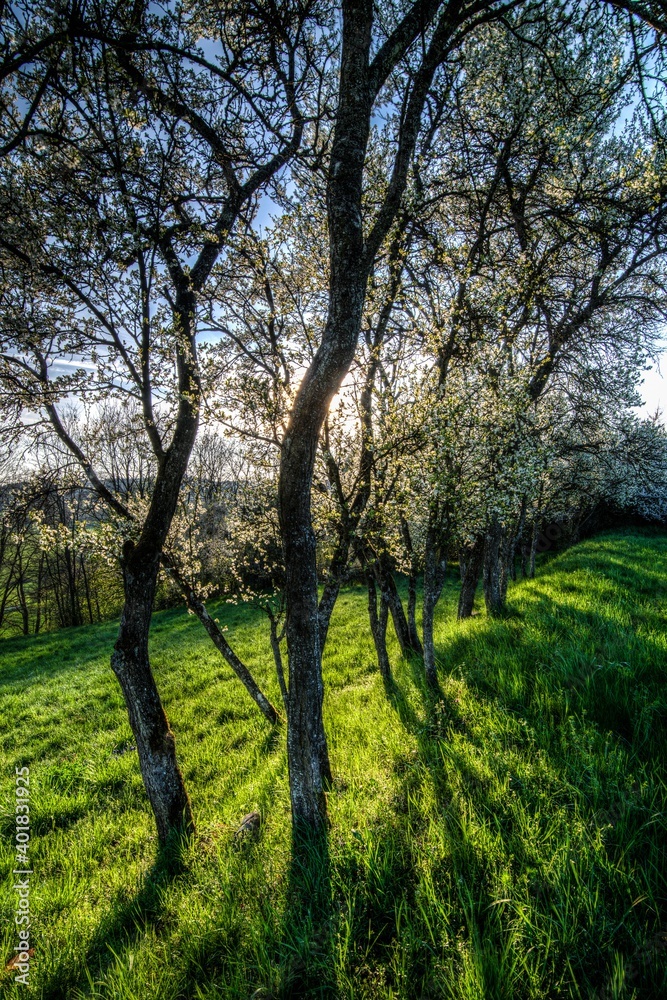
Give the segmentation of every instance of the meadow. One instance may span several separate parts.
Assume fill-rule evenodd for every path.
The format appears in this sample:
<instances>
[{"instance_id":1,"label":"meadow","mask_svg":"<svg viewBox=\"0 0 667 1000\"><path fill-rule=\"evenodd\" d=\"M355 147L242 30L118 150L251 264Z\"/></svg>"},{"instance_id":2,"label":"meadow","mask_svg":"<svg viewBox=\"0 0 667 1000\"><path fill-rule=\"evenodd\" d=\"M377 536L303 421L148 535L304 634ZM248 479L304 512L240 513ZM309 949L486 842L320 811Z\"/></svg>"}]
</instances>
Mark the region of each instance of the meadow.
<instances>
[{"instance_id":1,"label":"meadow","mask_svg":"<svg viewBox=\"0 0 667 1000\"><path fill-rule=\"evenodd\" d=\"M367 621L365 590L350 587L337 602L325 654L325 714L335 781L328 795L329 833L316 841L292 844L283 728L272 731L207 638L197 619L178 609L155 614L152 629L152 661L173 730L197 825L197 835L180 849L159 853L121 693L108 663L116 622L0 642L0 855L2 861L0 994L8 998L139 1000L287 998L502 1000L553 998L659 1000L667 991L667 534L629 528L597 536L541 563L536 578L511 584L508 615L494 620L481 612L462 624L456 621L457 572L452 566L436 625L440 694L424 685L420 660L402 660L392 637L393 683L385 687L379 674ZM33 960L27 990L5 968L15 944L13 879L14 768L30 766ZM279 705L266 620L258 610L221 603L214 608L236 649ZM241 816L256 808L263 818L258 836L236 836Z\"/></svg>"}]
</instances>

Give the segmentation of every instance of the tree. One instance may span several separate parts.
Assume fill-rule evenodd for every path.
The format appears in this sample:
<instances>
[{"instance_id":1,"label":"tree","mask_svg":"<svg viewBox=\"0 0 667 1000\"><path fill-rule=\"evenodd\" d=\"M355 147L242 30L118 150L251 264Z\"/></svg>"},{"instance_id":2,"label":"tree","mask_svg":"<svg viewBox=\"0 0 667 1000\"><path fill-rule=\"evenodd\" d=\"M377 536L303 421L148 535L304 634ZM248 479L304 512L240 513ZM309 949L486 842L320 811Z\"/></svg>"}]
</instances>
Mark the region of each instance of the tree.
<instances>
[{"instance_id":1,"label":"tree","mask_svg":"<svg viewBox=\"0 0 667 1000\"><path fill-rule=\"evenodd\" d=\"M191 809L176 760L174 742L148 661L148 631L159 566L200 419L202 380L196 345L198 300L235 224L257 208L257 196L295 154L302 142L313 54L326 48L326 31L316 40L317 8L277 10L217 3L209 8L209 55L202 50L203 12L154 14L137 8L127 21L115 19L111 9L99 8L92 23L80 26L52 83L61 101L39 103L28 136L3 162L2 206L8 222L0 242L4 268L4 384L12 386L11 409L46 415L59 442L72 454L115 516L127 522L122 557L125 603L111 664L124 692L145 785L163 842L174 828L192 827ZM149 503L139 520L97 473L94 460L68 432L58 412L58 401L72 392L100 401L129 394L141 408L144 434L154 455L155 473ZM53 367L62 356L71 358L73 373L56 375Z\"/></svg>"},{"instance_id":2,"label":"tree","mask_svg":"<svg viewBox=\"0 0 667 1000\"><path fill-rule=\"evenodd\" d=\"M377 33L372 2L352 0L342 4L342 32L337 106L326 176L330 266L327 316L317 352L301 382L293 404L281 451L279 506L285 563L286 629L289 657L288 750L292 812L296 826L319 827L325 816L324 786L330 770L322 717L323 691L318 606L316 544L311 522L311 485L319 436L331 401L353 360L360 330L367 285L377 252L392 228L406 187L410 163L417 147L426 97L438 68L475 21L485 18L484 5L464 9L455 3L416 2L398 21ZM373 111L381 106L394 108L394 115L389 115L394 154L388 183L379 203L369 206L363 189ZM494 16L513 5L508 4L492 8ZM398 69L409 66L408 74L399 77Z\"/></svg>"}]
</instances>

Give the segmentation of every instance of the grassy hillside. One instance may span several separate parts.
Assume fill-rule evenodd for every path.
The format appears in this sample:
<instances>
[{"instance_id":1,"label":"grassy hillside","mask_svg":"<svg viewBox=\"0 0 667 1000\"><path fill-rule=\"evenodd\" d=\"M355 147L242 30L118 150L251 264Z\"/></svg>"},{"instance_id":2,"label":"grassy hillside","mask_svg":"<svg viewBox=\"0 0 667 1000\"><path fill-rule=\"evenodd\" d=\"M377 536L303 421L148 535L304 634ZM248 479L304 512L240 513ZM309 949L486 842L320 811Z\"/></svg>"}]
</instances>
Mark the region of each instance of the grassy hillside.
<instances>
[{"instance_id":1,"label":"grassy hillside","mask_svg":"<svg viewBox=\"0 0 667 1000\"><path fill-rule=\"evenodd\" d=\"M376 670L362 591L346 591L336 609L326 653L326 717L336 782L328 797L332 825L326 841L292 853L283 732L276 738L193 618L176 610L154 616L152 658L174 732L199 831L176 871L159 857L119 688L108 666L114 623L0 643L0 855L5 873L12 869L14 765L30 763L32 788L33 932L36 946L29 993L0 970L2 996L83 997L147 1000L296 997L488 1000L555 997L643 1000L667 995L667 536L632 531L599 536L549 561L533 581L518 583L510 592L511 615L499 621L479 615L463 625L453 620L457 591L454 573L440 608L436 633L443 700L432 700L421 682L419 663L401 661L394 645L395 687L386 693ZM278 702L265 621L253 612L224 605L216 613L228 625L231 640ZM0 896L3 967L15 947L13 880L6 878ZM255 807L264 817L259 839L240 841L233 835L241 816Z\"/></svg>"}]
</instances>

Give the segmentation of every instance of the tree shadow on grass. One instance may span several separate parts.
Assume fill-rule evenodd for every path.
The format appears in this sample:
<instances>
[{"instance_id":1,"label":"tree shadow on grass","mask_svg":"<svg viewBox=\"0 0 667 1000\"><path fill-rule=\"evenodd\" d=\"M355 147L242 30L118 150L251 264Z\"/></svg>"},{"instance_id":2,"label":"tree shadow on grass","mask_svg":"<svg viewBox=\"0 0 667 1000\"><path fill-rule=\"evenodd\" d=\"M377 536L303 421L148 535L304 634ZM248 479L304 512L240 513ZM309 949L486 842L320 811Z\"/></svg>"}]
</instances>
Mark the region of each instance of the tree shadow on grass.
<instances>
[{"instance_id":1,"label":"tree shadow on grass","mask_svg":"<svg viewBox=\"0 0 667 1000\"><path fill-rule=\"evenodd\" d=\"M146 932L149 927L158 932L165 926L162 892L184 871L184 857L189 838L175 833L166 844L159 846L155 861L144 877L139 890L131 900L119 895L102 918L90 940L80 964L71 965L69 969L58 966L50 977L41 987L40 1000L60 1000L78 988L82 989L87 979L98 982L103 980L106 972L118 955L125 951Z\"/></svg>"},{"instance_id":2,"label":"tree shadow on grass","mask_svg":"<svg viewBox=\"0 0 667 1000\"><path fill-rule=\"evenodd\" d=\"M465 721L455 701L444 692L438 680L435 684L427 682L421 657L414 655L405 660L409 667L411 680L420 698L423 715L420 717L411 704L405 692L401 687L394 676L385 682L385 691L390 703L397 713L405 729L416 737L422 750L428 748L433 740L442 737L448 731L458 731L465 728Z\"/></svg>"},{"instance_id":3,"label":"tree shadow on grass","mask_svg":"<svg viewBox=\"0 0 667 1000\"><path fill-rule=\"evenodd\" d=\"M403 688L394 680L386 686L389 699L405 729L417 740L417 755L399 761L396 771L401 780L401 791L394 801L397 812L404 814L403 821L408 838L416 843L423 840L427 824L434 821L446 831L449 847L447 890L440 888L448 897L448 904L441 898L434 900L427 917L422 906L416 908L408 886L400 887L411 915L411 931L405 943L405 962L413 995L441 995L437 984L444 962L452 959L437 952L437 945L423 946L434 932L435 921L441 921L441 941L452 935L451 915L455 913L474 959L478 985L487 1000L511 1000L515 983L515 957L505 951L503 918L490 893L485 862L470 840L463 802L451 786L442 750L454 733L465 733L465 720L455 702L439 687L433 687L425 680L419 659L415 658L409 663L414 684L420 695L422 712L416 711ZM423 783L426 775L435 800L435 813L425 817L419 807L419 788ZM467 783L475 795L485 794L472 775L466 775Z\"/></svg>"},{"instance_id":4,"label":"tree shadow on grass","mask_svg":"<svg viewBox=\"0 0 667 1000\"><path fill-rule=\"evenodd\" d=\"M402 767L407 812L417 784L429 773L438 807L438 824L445 827L451 851L452 878L446 882L453 906L462 914L484 997L510 997L525 975L520 957L506 950L511 928L501 917L503 908L487 892L486 854L473 849L467 830L471 816L503 841L505 852L528 878L535 913L545 914L542 878L534 874L533 845L524 842L522 821L549 833L550 812L546 810L539 775L524 784L510 773L510 792L522 805L513 809L511 797L499 797L487 769L500 781L512 766L512 746L522 744L524 760L539 747L580 819L593 833L600 829L612 861L630 852L635 863L653 870L660 862L659 831L647 829L660 807L659 788L644 796L637 784L628 792L623 775L615 776L611 787L596 781L604 742L583 735L592 725L629 750L628 766L634 774L665 759L667 748L664 649L658 640L662 613L658 603L643 606L619 599L619 611L605 604L579 607L567 595L583 584L564 585L554 598L538 580L524 594L521 610L498 619L481 619L474 631L459 630L437 645L440 677L460 678L483 710L513 716L521 725L500 728L505 755L489 736L495 725L492 716L484 724L476 709L469 727L452 698L428 689L419 660L407 661L423 712L396 681L386 687L388 696L406 730L416 737L419 756ZM618 950L632 970L662 925L649 905L642 911L624 912L621 875L611 889L600 875L600 900L589 914L582 904L581 950L569 957L581 984L607 988L609 948ZM626 558L620 545L599 568L601 575L613 555L609 581L639 595L646 594L646 570L641 560ZM585 863L572 879L567 864L557 877L559 898L580 899L579 877L586 881ZM649 991L638 996L663 995L664 977L646 961L633 986L643 977ZM610 936L605 947L600 947L600 925ZM641 621L643 635L637 639L636 622ZM450 755L455 776L445 762ZM448 789L448 772L456 790ZM570 735L570 719L578 720ZM531 618L539 628L530 630Z\"/></svg>"},{"instance_id":5,"label":"tree shadow on grass","mask_svg":"<svg viewBox=\"0 0 667 1000\"><path fill-rule=\"evenodd\" d=\"M292 850L288 878L287 900L283 921L280 949L281 980L278 993L280 1000L300 1000L300 998L334 1000L337 994L335 979L333 948L335 918L333 908L331 867L328 831L324 826L317 831L295 828L292 835Z\"/></svg>"},{"instance_id":6,"label":"tree shadow on grass","mask_svg":"<svg viewBox=\"0 0 667 1000\"><path fill-rule=\"evenodd\" d=\"M508 713L521 716L545 738L544 749L553 742L554 733L571 717L590 719L603 732L610 732L625 743L637 758L647 763L664 757L667 746L667 703L664 698L665 665L663 648L647 634L637 644L634 629L627 627L625 641L617 622L596 611L578 609L547 594L539 592L522 618L525 624L535 613L550 626L549 635L531 636L524 627L501 633L508 620L487 620L474 636L458 635L438 647L442 673L459 675L477 696ZM495 656L493 646L505 643L506 657Z\"/></svg>"},{"instance_id":7,"label":"tree shadow on grass","mask_svg":"<svg viewBox=\"0 0 667 1000\"><path fill-rule=\"evenodd\" d=\"M437 805L438 811L442 813L451 806L451 792L447 784L439 742L447 738L451 732L463 730L465 724L460 712L452 699L447 697L439 685L431 685L426 680L421 659L415 656L407 660L414 686L420 696L422 713L416 711L405 690L393 676L385 685L387 697L405 729L416 739L418 748L418 759L428 769ZM414 777L410 777L410 765L404 767L406 774L404 781L407 794Z\"/></svg>"}]
</instances>

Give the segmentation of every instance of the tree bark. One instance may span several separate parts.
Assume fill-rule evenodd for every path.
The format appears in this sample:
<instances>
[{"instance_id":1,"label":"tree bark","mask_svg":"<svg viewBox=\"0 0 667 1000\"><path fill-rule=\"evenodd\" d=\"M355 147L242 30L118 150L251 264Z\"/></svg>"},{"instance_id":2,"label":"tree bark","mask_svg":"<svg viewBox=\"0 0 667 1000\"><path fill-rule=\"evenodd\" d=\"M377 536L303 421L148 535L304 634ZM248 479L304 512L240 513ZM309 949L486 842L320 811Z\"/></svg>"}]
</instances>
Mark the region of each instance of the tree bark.
<instances>
[{"instance_id":1,"label":"tree bark","mask_svg":"<svg viewBox=\"0 0 667 1000\"><path fill-rule=\"evenodd\" d=\"M468 619L473 613L476 590L482 573L484 560L484 537L479 537L470 547L460 549L459 561L461 572L461 587L458 608L458 619Z\"/></svg>"},{"instance_id":2,"label":"tree bark","mask_svg":"<svg viewBox=\"0 0 667 1000\"><path fill-rule=\"evenodd\" d=\"M390 230L400 204L421 123L424 104L436 68L457 25L458 9L446 5L413 80L402 118L396 155L385 199L365 239L362 215L364 172L373 101L406 50L438 13L441 5L437 1L411 10L370 61L374 5L371 0L348 0L343 5L342 39L337 111L328 171L327 198L330 255L329 304L321 343L299 387L282 444L279 483L279 513L285 568L286 628L289 665L288 750L292 812L295 825L316 828L326 821L324 783L330 773L322 716L323 684L321 670L322 635L319 628L315 538L311 522L311 484L318 440L331 399L338 390L352 362L360 330L368 276L378 250Z\"/></svg>"},{"instance_id":3,"label":"tree bark","mask_svg":"<svg viewBox=\"0 0 667 1000\"><path fill-rule=\"evenodd\" d=\"M172 831L180 833L194 829L191 807L176 759L175 741L167 720L151 670L148 652L148 640L151 616L162 549L175 513L180 487L197 433L201 392L194 337L195 295L189 287L181 284L174 308L175 318L181 329L181 339L176 357L179 394L179 407L170 447L160 454L152 498L137 543L125 542L122 561L125 599L118 635L111 662L124 694L130 722L136 742L143 779L156 822L159 839L164 844Z\"/></svg>"},{"instance_id":4,"label":"tree bark","mask_svg":"<svg viewBox=\"0 0 667 1000\"><path fill-rule=\"evenodd\" d=\"M533 580L535 574L537 546L539 537L539 523L537 520L533 522L531 538L529 562L529 578Z\"/></svg>"},{"instance_id":5,"label":"tree bark","mask_svg":"<svg viewBox=\"0 0 667 1000\"><path fill-rule=\"evenodd\" d=\"M381 555L376 562L376 572L383 600L388 606L401 650L403 656L408 657L412 654L423 655L422 645L418 635L411 637L410 629L396 585L392 570L385 555Z\"/></svg>"},{"instance_id":6,"label":"tree bark","mask_svg":"<svg viewBox=\"0 0 667 1000\"><path fill-rule=\"evenodd\" d=\"M502 526L498 517L494 517L486 533L484 549L483 584L487 612L493 616L501 614L504 604L503 594L502 565L501 549L503 538Z\"/></svg>"},{"instance_id":7,"label":"tree bark","mask_svg":"<svg viewBox=\"0 0 667 1000\"><path fill-rule=\"evenodd\" d=\"M286 712L288 708L288 692L285 679L284 667L280 645L281 638L278 634L278 623L275 615L270 614L270 639L282 700Z\"/></svg>"},{"instance_id":8,"label":"tree bark","mask_svg":"<svg viewBox=\"0 0 667 1000\"><path fill-rule=\"evenodd\" d=\"M499 549L500 592L501 606L503 610L506 604L508 585L510 577L511 568L514 558L513 536L505 529L501 529L501 537Z\"/></svg>"},{"instance_id":9,"label":"tree bark","mask_svg":"<svg viewBox=\"0 0 667 1000\"><path fill-rule=\"evenodd\" d=\"M80 560L81 572L84 585L84 593L88 610L89 620L92 625L94 621L89 582L85 567L85 559L83 555L80 555Z\"/></svg>"},{"instance_id":10,"label":"tree bark","mask_svg":"<svg viewBox=\"0 0 667 1000\"><path fill-rule=\"evenodd\" d=\"M36 612L34 632L35 635L39 634L41 623L41 617L42 613L41 609L42 601L42 584L44 557L44 553L41 551L38 563L36 597Z\"/></svg>"},{"instance_id":11,"label":"tree bark","mask_svg":"<svg viewBox=\"0 0 667 1000\"><path fill-rule=\"evenodd\" d=\"M378 613L377 589L373 573L370 569L367 574L369 621L377 656L379 669L385 683L388 684L391 680L391 668L386 643L386 634L388 619L388 606L380 594L380 607Z\"/></svg>"},{"instance_id":12,"label":"tree bark","mask_svg":"<svg viewBox=\"0 0 667 1000\"><path fill-rule=\"evenodd\" d=\"M164 844L173 830L188 832L194 827L190 804L176 759L175 742L151 671L148 652L148 636L159 563L158 554L144 560L140 551L128 553L124 567L125 605L122 612L119 632L111 660L112 667L122 689L132 730L136 743L142 777L155 818L159 839Z\"/></svg>"},{"instance_id":13,"label":"tree bark","mask_svg":"<svg viewBox=\"0 0 667 1000\"><path fill-rule=\"evenodd\" d=\"M408 599L407 620L409 641L413 648L417 649L420 643L416 623L416 607L417 585L418 567L409 525L405 518L401 517L401 526L404 542L410 561L410 569L408 579Z\"/></svg>"},{"instance_id":14,"label":"tree bark","mask_svg":"<svg viewBox=\"0 0 667 1000\"><path fill-rule=\"evenodd\" d=\"M29 611L25 591L25 570L19 557L19 570L17 592L21 613L22 627L22 634L26 636L30 634Z\"/></svg>"},{"instance_id":15,"label":"tree bark","mask_svg":"<svg viewBox=\"0 0 667 1000\"><path fill-rule=\"evenodd\" d=\"M530 545L525 536L525 531L524 535L521 539L520 546L520 559L521 575L523 579L526 579L528 575L528 560Z\"/></svg>"},{"instance_id":16,"label":"tree bark","mask_svg":"<svg viewBox=\"0 0 667 1000\"><path fill-rule=\"evenodd\" d=\"M364 242L361 214L363 171L370 126L371 92L368 83L368 57L371 39L372 3L350 4L344 15L338 114L332 147L327 198L330 236L330 292L328 313L321 344L299 388L281 450L279 489L279 509L285 568L286 632L288 651L288 759L292 813L295 825L316 828L326 821L325 785L331 776L322 717L323 690L316 564L316 544L311 522L311 483L319 435L330 403L353 360L362 317L368 269L364 259Z\"/></svg>"},{"instance_id":17,"label":"tree bark","mask_svg":"<svg viewBox=\"0 0 667 1000\"><path fill-rule=\"evenodd\" d=\"M510 568L510 560L513 556L512 536L497 518L494 518L487 532L484 550L484 590L487 612L491 615L499 615L505 610Z\"/></svg>"},{"instance_id":18,"label":"tree bark","mask_svg":"<svg viewBox=\"0 0 667 1000\"><path fill-rule=\"evenodd\" d=\"M516 557L517 547L522 554L525 528L527 501L525 495L522 499L521 508L517 528L512 540L509 553L509 572L512 580L516 581L517 577L516 564Z\"/></svg>"},{"instance_id":19,"label":"tree bark","mask_svg":"<svg viewBox=\"0 0 667 1000\"><path fill-rule=\"evenodd\" d=\"M423 634L424 668L427 681L432 685L437 684L433 630L435 609L441 595L445 580L446 570L446 558L437 537L437 527L430 523L427 531L425 551L423 607Z\"/></svg>"}]
</instances>

